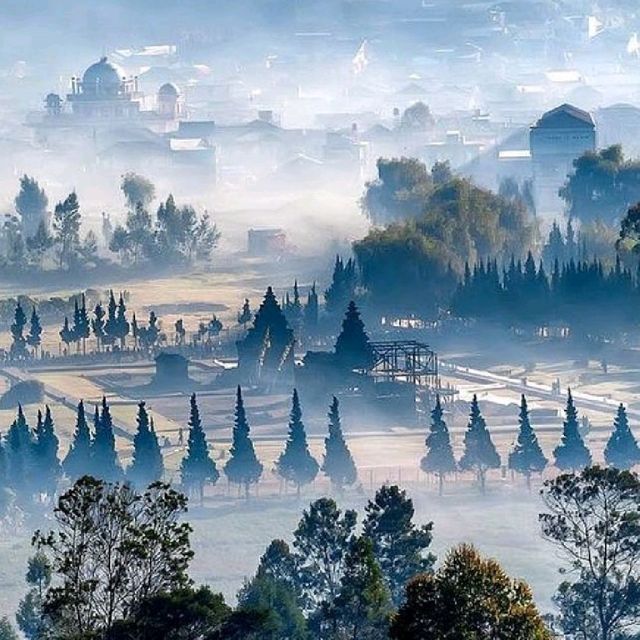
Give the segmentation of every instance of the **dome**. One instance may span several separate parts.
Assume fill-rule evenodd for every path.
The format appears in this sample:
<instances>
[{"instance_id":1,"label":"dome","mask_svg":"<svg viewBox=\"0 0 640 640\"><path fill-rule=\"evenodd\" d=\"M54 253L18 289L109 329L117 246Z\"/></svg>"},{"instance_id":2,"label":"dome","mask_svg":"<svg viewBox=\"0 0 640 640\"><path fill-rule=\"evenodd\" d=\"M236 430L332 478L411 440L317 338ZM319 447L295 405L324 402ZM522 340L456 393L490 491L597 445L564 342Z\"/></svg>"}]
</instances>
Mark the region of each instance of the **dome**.
<instances>
[{"instance_id":1,"label":"dome","mask_svg":"<svg viewBox=\"0 0 640 640\"><path fill-rule=\"evenodd\" d=\"M178 87L174 84L169 82L164 84L159 88L158 93L158 98L178 98L180 94Z\"/></svg>"},{"instance_id":2,"label":"dome","mask_svg":"<svg viewBox=\"0 0 640 640\"><path fill-rule=\"evenodd\" d=\"M109 62L106 57L102 57L99 61L93 64L85 71L82 81L84 92L104 91L105 90L111 92L118 90L123 80L125 74L121 68L114 64Z\"/></svg>"}]
</instances>

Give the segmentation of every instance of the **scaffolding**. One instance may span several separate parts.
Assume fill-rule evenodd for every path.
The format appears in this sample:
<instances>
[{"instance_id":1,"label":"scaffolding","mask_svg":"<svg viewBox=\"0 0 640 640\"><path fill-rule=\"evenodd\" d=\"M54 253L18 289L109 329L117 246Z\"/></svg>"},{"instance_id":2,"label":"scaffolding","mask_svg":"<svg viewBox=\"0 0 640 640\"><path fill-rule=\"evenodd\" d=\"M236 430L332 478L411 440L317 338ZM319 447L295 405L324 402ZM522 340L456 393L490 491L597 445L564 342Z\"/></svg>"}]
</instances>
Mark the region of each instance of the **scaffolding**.
<instances>
[{"instance_id":1,"label":"scaffolding","mask_svg":"<svg viewBox=\"0 0 640 640\"><path fill-rule=\"evenodd\" d=\"M374 354L374 363L369 373L376 381L394 381L411 383L417 387L435 390L439 388L438 358L436 353L425 344L415 341L382 341L371 343Z\"/></svg>"}]
</instances>

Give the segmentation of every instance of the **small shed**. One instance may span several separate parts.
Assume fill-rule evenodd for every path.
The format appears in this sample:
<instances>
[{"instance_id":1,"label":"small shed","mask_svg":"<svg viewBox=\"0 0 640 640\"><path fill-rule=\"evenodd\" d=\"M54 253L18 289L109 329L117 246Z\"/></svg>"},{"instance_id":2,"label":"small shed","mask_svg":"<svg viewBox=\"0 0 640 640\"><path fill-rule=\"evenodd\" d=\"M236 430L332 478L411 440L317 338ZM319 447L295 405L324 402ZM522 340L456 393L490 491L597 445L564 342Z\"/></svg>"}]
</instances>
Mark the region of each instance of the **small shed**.
<instances>
[{"instance_id":1,"label":"small shed","mask_svg":"<svg viewBox=\"0 0 640 640\"><path fill-rule=\"evenodd\" d=\"M189 360L178 353L161 352L155 359L156 372L154 377L153 384L164 387L180 388L189 383L188 368Z\"/></svg>"}]
</instances>

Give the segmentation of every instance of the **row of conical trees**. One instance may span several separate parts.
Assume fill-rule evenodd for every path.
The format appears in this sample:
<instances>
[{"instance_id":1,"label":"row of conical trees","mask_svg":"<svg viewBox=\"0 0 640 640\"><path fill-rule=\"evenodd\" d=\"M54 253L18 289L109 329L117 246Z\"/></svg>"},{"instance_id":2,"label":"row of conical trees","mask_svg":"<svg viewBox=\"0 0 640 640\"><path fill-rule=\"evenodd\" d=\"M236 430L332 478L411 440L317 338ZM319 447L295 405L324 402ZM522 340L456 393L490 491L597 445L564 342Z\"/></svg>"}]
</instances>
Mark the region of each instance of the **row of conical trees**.
<instances>
[{"instance_id":1,"label":"row of conical trees","mask_svg":"<svg viewBox=\"0 0 640 640\"><path fill-rule=\"evenodd\" d=\"M4 439L0 438L0 485L11 489L23 504L31 499L42 500L56 495L59 481L64 477L72 482L85 475L90 475L109 482L127 481L139 489L163 478L165 470L160 446L153 421L143 401L138 404L137 423L131 460L126 468L121 464L116 447L113 421L107 400L103 397L100 408L96 405L91 428L82 400L78 405L72 442L64 459L60 460L59 443L51 411L47 405L44 414L38 412L37 426L32 430L20 405L14 421ZM338 400L334 397L329 412L329 428L322 465L315 460L309 450L298 393L294 389L290 415L288 437L283 451L276 463L275 471L283 480L294 485L298 490L313 481L321 468L338 491L357 481L357 470L342 433ZM195 394L190 399L189 431L186 450L180 466L180 478L183 489L190 495L203 498L204 486L217 483L220 474L210 453ZM260 480L264 467L257 456L252 442L241 389L237 387L232 446L223 470L229 481L243 487L247 495L251 486Z\"/></svg>"},{"instance_id":2,"label":"row of conical trees","mask_svg":"<svg viewBox=\"0 0 640 640\"><path fill-rule=\"evenodd\" d=\"M436 473L441 493L445 476L458 470L475 472L482 490L484 491L487 470L501 467L501 461L479 407L477 396L473 395L468 425L464 437L464 448L462 457L456 461L439 396L431 413L430 430L426 440L427 451L421 462L421 468L428 473ZM526 397L522 394L519 415L519 429L516 441L508 457L508 469L525 476L529 486L532 473L542 472L549 463L541 448L530 420ZM578 415L570 389L566 404L561 441L553 450L554 466L563 471L576 471L591 465L592 456L580 433ZM624 404L619 404L612 431L605 448L604 455L607 465L621 469L629 469L640 463L640 448L631 430Z\"/></svg>"}]
</instances>

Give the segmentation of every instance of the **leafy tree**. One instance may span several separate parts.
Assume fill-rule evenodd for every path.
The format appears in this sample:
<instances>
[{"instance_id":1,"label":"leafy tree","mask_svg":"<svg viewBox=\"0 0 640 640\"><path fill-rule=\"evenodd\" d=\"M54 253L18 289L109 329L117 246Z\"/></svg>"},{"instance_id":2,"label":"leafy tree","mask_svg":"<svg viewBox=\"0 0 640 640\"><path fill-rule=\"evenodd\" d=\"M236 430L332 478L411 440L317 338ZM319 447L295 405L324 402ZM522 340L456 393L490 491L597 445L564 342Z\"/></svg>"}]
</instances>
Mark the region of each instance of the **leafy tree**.
<instances>
[{"instance_id":1,"label":"leafy tree","mask_svg":"<svg viewBox=\"0 0 640 640\"><path fill-rule=\"evenodd\" d=\"M519 417L519 431L516 443L513 449L509 455L509 468L524 475L526 479L528 488L530 485L531 474L535 472L542 472L548 463L546 458L543 453L534 430L530 424L529 413L526 398L522 393Z\"/></svg>"},{"instance_id":2,"label":"leafy tree","mask_svg":"<svg viewBox=\"0 0 640 640\"><path fill-rule=\"evenodd\" d=\"M26 354L26 340L24 336L24 331L27 321L26 316L20 303L18 301L14 313L14 320L10 328L12 339L10 351L12 358L23 358Z\"/></svg>"},{"instance_id":3,"label":"leafy tree","mask_svg":"<svg viewBox=\"0 0 640 640\"><path fill-rule=\"evenodd\" d=\"M212 592L208 586L202 586L195 588L190 586L166 592L159 593L141 601L133 613L126 619L115 623L108 640L159 640L196 640L205 638L218 639L224 636L225 624L231 613L231 609L225 604L222 594Z\"/></svg>"},{"instance_id":4,"label":"leafy tree","mask_svg":"<svg viewBox=\"0 0 640 640\"><path fill-rule=\"evenodd\" d=\"M344 574L346 557L355 534L356 512L348 509L343 514L332 499L322 498L310 504L309 509L304 511L301 519L294 533L294 546L299 578L305 594L305 610L318 613L323 605L331 608L340 591L341 581Z\"/></svg>"},{"instance_id":5,"label":"leafy tree","mask_svg":"<svg viewBox=\"0 0 640 640\"><path fill-rule=\"evenodd\" d=\"M559 548L566 558L575 578L562 583L557 599L560 609L560 621L563 632L577 638L609 640L628 637L628 630L636 626L640 615L639 565L640 557L640 481L634 473L613 468L604 469L596 466L587 468L578 473L561 475L545 483L542 494L548 512L539 515L543 536Z\"/></svg>"},{"instance_id":6,"label":"leafy tree","mask_svg":"<svg viewBox=\"0 0 640 640\"><path fill-rule=\"evenodd\" d=\"M413 519L415 513L412 500L397 486L384 485L377 491L374 499L367 504L363 529L363 533L371 542L373 551L394 604L398 606L403 602L405 586L409 579L420 573L431 572L436 557L426 552L432 541L432 522L422 526L416 526Z\"/></svg>"},{"instance_id":7,"label":"leafy tree","mask_svg":"<svg viewBox=\"0 0 640 640\"><path fill-rule=\"evenodd\" d=\"M160 333L159 321L154 311L150 311L149 318L147 326L138 328L134 313L131 326L133 337L139 342L142 347L149 349L155 346L158 341Z\"/></svg>"},{"instance_id":8,"label":"leafy tree","mask_svg":"<svg viewBox=\"0 0 640 640\"><path fill-rule=\"evenodd\" d=\"M437 186L445 184L453 180L454 175L451 169L450 163L447 159L446 161L436 161L431 168L431 177L434 185Z\"/></svg>"},{"instance_id":9,"label":"leafy tree","mask_svg":"<svg viewBox=\"0 0 640 640\"><path fill-rule=\"evenodd\" d=\"M133 442L133 455L131 464L127 470L127 478L139 489L143 489L153 483L161 480L164 473L164 465L161 451L158 443L158 439L152 424L149 420L149 416L145 406L145 402L141 401L138 405L137 422L137 430Z\"/></svg>"},{"instance_id":10,"label":"leafy tree","mask_svg":"<svg viewBox=\"0 0 640 640\"><path fill-rule=\"evenodd\" d=\"M625 470L633 467L640 462L640 448L630 428L626 410L623 404L620 404L618 408L614 423L613 430L606 445L604 453L606 463L610 466Z\"/></svg>"},{"instance_id":11,"label":"leafy tree","mask_svg":"<svg viewBox=\"0 0 640 640\"><path fill-rule=\"evenodd\" d=\"M331 638L349 638L355 640L366 640L387 637L392 609L390 595L375 557L372 543L365 535L353 540L345 560L345 567L341 582L340 592L330 613L332 630Z\"/></svg>"},{"instance_id":12,"label":"leafy tree","mask_svg":"<svg viewBox=\"0 0 640 640\"><path fill-rule=\"evenodd\" d=\"M124 261L136 265L144 259L155 257L156 253L155 238L152 219L150 214L142 203L138 202L127 214L125 226L118 225L114 230L109 245L109 249L114 252L119 253Z\"/></svg>"},{"instance_id":13,"label":"leafy tree","mask_svg":"<svg viewBox=\"0 0 640 640\"><path fill-rule=\"evenodd\" d=\"M296 599L295 593L291 587L259 569L256 575L243 588L238 597L238 610L246 614L252 614L257 618L262 618L260 631L247 637L263 640L306 640L310 638L307 628L307 623Z\"/></svg>"},{"instance_id":14,"label":"leafy tree","mask_svg":"<svg viewBox=\"0 0 640 640\"><path fill-rule=\"evenodd\" d=\"M121 189L126 199L127 207L131 210L135 210L138 206L147 207L153 200L155 196L155 186L151 181L144 177L133 172L127 172L122 176Z\"/></svg>"},{"instance_id":15,"label":"leafy tree","mask_svg":"<svg viewBox=\"0 0 640 640\"><path fill-rule=\"evenodd\" d=\"M95 431L92 446L92 463L93 471L92 475L106 482L117 482L121 480L123 475L116 450L112 419L106 397L103 397L101 413L95 425Z\"/></svg>"},{"instance_id":16,"label":"leafy tree","mask_svg":"<svg viewBox=\"0 0 640 640\"><path fill-rule=\"evenodd\" d=\"M321 469L329 478L334 488L340 492L347 486L354 484L357 479L357 470L354 462L343 435L339 411L339 404L337 399L334 395L328 415L329 423L328 436L325 440L325 452Z\"/></svg>"},{"instance_id":17,"label":"leafy tree","mask_svg":"<svg viewBox=\"0 0 640 640\"><path fill-rule=\"evenodd\" d=\"M394 640L441 640L445 638L488 640L500 638L511 640L551 640L551 636L536 608L530 588L522 581L511 579L495 560L482 558L474 548L468 545L462 545L449 552L443 564L434 575L422 574L408 583L405 604L400 608L391 625L390 637Z\"/></svg>"},{"instance_id":18,"label":"leafy tree","mask_svg":"<svg viewBox=\"0 0 640 640\"><path fill-rule=\"evenodd\" d=\"M26 245L30 263L38 268L42 269L44 260L48 251L53 247L54 241L48 230L46 223L43 219L38 225L32 236L26 238Z\"/></svg>"},{"instance_id":19,"label":"leafy tree","mask_svg":"<svg viewBox=\"0 0 640 640\"><path fill-rule=\"evenodd\" d=\"M430 111L429 107L422 102L418 101L409 107L405 109L402 115L400 123L400 128L404 130L415 131L424 131L435 125L435 120Z\"/></svg>"},{"instance_id":20,"label":"leafy tree","mask_svg":"<svg viewBox=\"0 0 640 640\"><path fill-rule=\"evenodd\" d=\"M68 452L63 462L63 468L67 476L74 482L81 477L85 475L89 475L94 471L92 457L92 450L91 433L86 418L84 404L82 399L78 404L75 428L72 441Z\"/></svg>"},{"instance_id":21,"label":"leafy tree","mask_svg":"<svg viewBox=\"0 0 640 640\"><path fill-rule=\"evenodd\" d=\"M35 433L35 440L33 444L33 466L39 492L51 497L55 495L59 478L62 471L58 455L59 443L50 409L48 404L45 409L45 417L42 421L40 411L38 414L38 423Z\"/></svg>"},{"instance_id":22,"label":"leafy tree","mask_svg":"<svg viewBox=\"0 0 640 640\"><path fill-rule=\"evenodd\" d=\"M57 203L54 210L52 225L54 242L57 247L59 267L69 269L74 266L81 247L80 234L81 217L79 205L76 193L72 191L64 201Z\"/></svg>"},{"instance_id":23,"label":"leafy tree","mask_svg":"<svg viewBox=\"0 0 640 640\"><path fill-rule=\"evenodd\" d=\"M38 552L28 560L28 567L26 575L26 581L29 586L29 590L24 598L20 601L16 615L18 626L28 640L45 640L50 637L51 625L49 620L43 609L45 591L50 587L52 572L51 566L46 555Z\"/></svg>"},{"instance_id":24,"label":"leafy tree","mask_svg":"<svg viewBox=\"0 0 640 640\"><path fill-rule=\"evenodd\" d=\"M41 343L42 328L39 317L34 306L32 308L32 313L30 319L30 328L29 333L26 337L26 343L34 349L34 354L37 353L37 350Z\"/></svg>"},{"instance_id":25,"label":"leafy tree","mask_svg":"<svg viewBox=\"0 0 640 640\"><path fill-rule=\"evenodd\" d=\"M139 495L128 485L111 484L86 476L60 497L54 512L57 529L46 534L37 532L33 539L37 549L46 554L52 567L54 579L44 595L44 611L52 620L55 638L108 637L118 621L124 620L150 598L188 587L190 583L187 573L188 566L193 556L189 541L191 527L180 519L186 510L186 498L166 485L156 483Z\"/></svg>"},{"instance_id":26,"label":"leafy tree","mask_svg":"<svg viewBox=\"0 0 640 640\"><path fill-rule=\"evenodd\" d=\"M469 422L464 439L464 452L459 464L461 469L475 471L479 481L483 494L486 486L486 474L488 470L500 467L500 458L493 443L485 421L481 413L476 395L474 394L471 405Z\"/></svg>"},{"instance_id":27,"label":"leafy tree","mask_svg":"<svg viewBox=\"0 0 640 640\"><path fill-rule=\"evenodd\" d=\"M374 363L374 354L367 334L355 303L352 300L349 304L345 317L342 323L342 330L336 341L335 348L336 359L339 364L347 370L358 369L369 369Z\"/></svg>"},{"instance_id":28,"label":"leafy tree","mask_svg":"<svg viewBox=\"0 0 640 640\"><path fill-rule=\"evenodd\" d=\"M318 473L319 465L309 451L305 429L302 419L302 414L297 390L294 388L290 417L288 438L284 450L276 462L276 471L285 481L294 483L299 497L301 487L313 481Z\"/></svg>"},{"instance_id":29,"label":"leafy tree","mask_svg":"<svg viewBox=\"0 0 640 640\"><path fill-rule=\"evenodd\" d=\"M201 420L196 395L192 394L190 400L190 407L189 430L187 452L181 463L181 476L182 486L186 489L188 494L195 494L199 495L201 505L203 504L204 492L204 486L208 483L215 484L219 478L219 473L214 462L209 453L206 437Z\"/></svg>"},{"instance_id":30,"label":"leafy tree","mask_svg":"<svg viewBox=\"0 0 640 640\"><path fill-rule=\"evenodd\" d=\"M431 421L430 432L426 439L427 454L421 459L421 468L425 473L437 473L439 484L439 495L443 495L443 489L444 479L446 475L455 471L457 467L452 448L451 441L447 425L443 417L443 411L439 395L436 396L436 403L431 413Z\"/></svg>"},{"instance_id":31,"label":"leafy tree","mask_svg":"<svg viewBox=\"0 0 640 640\"><path fill-rule=\"evenodd\" d=\"M14 201L16 211L20 217L26 238L30 238L42 224L46 223L48 200L45 191L40 186L36 179L25 175L20 178L20 190Z\"/></svg>"},{"instance_id":32,"label":"leafy tree","mask_svg":"<svg viewBox=\"0 0 640 640\"><path fill-rule=\"evenodd\" d=\"M60 339L64 342L67 347L76 340L76 335L72 328L70 327L68 317L65 316L63 326L59 333Z\"/></svg>"},{"instance_id":33,"label":"leafy tree","mask_svg":"<svg viewBox=\"0 0 640 640\"><path fill-rule=\"evenodd\" d=\"M262 474L263 466L257 458L250 436L250 428L247 420L240 385L237 389L234 424L230 457L225 466L224 471L230 481L239 485L243 485L245 489L245 495L248 499L250 486L258 482Z\"/></svg>"},{"instance_id":34,"label":"leafy tree","mask_svg":"<svg viewBox=\"0 0 640 640\"><path fill-rule=\"evenodd\" d=\"M591 455L582 438L579 431L578 417L574 402L569 389L565 413L565 420L563 423L563 432L561 442L554 450L555 466L561 470L578 470L591 465Z\"/></svg>"}]
</instances>

